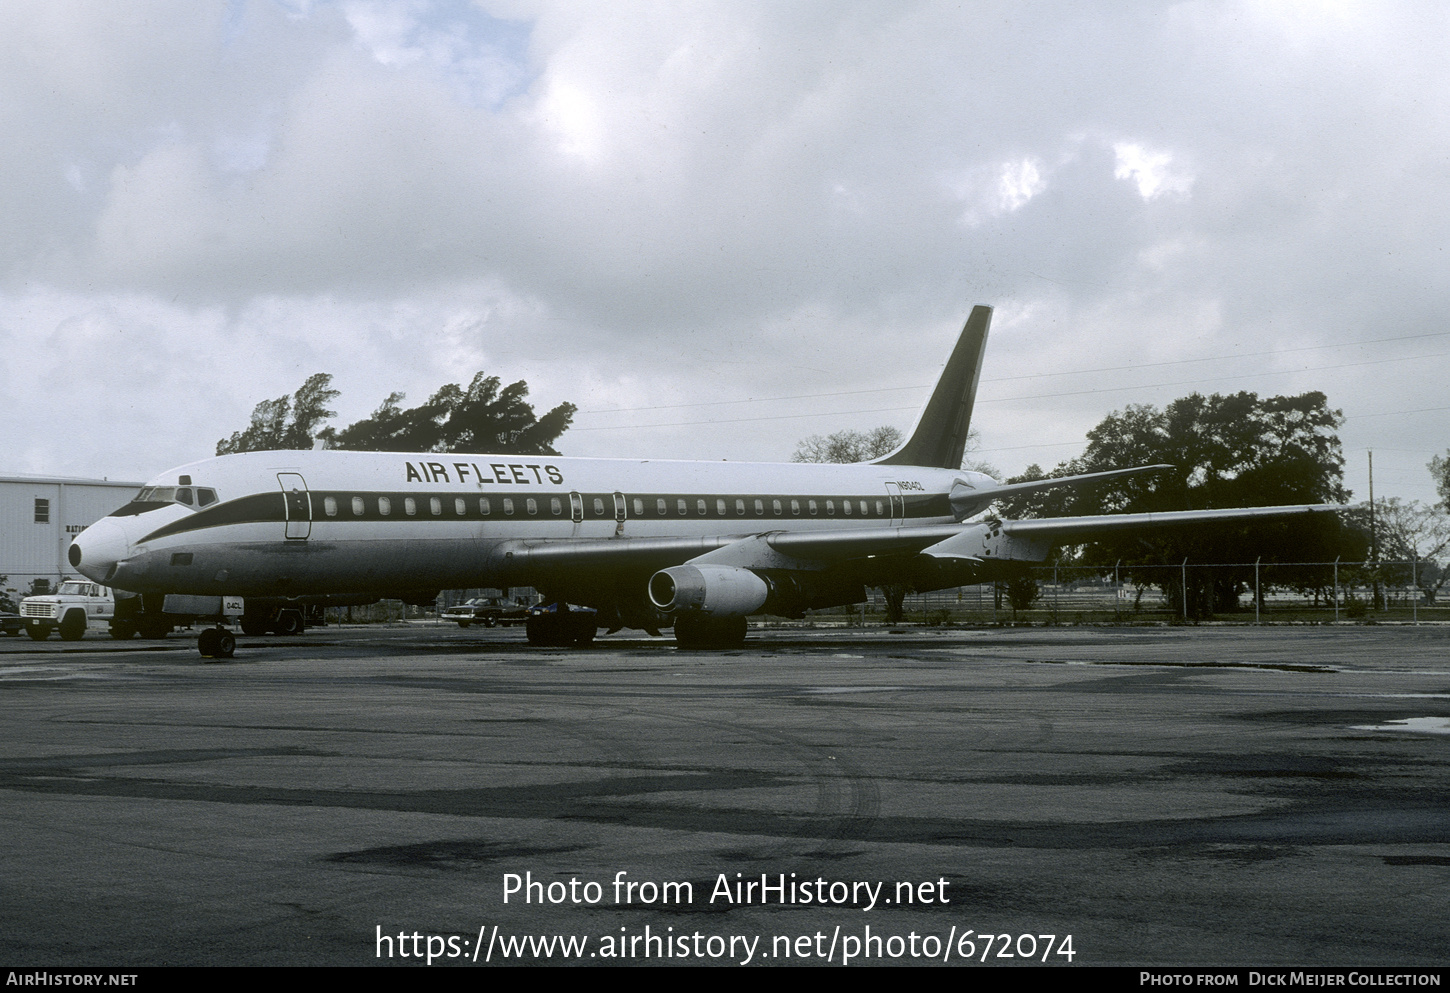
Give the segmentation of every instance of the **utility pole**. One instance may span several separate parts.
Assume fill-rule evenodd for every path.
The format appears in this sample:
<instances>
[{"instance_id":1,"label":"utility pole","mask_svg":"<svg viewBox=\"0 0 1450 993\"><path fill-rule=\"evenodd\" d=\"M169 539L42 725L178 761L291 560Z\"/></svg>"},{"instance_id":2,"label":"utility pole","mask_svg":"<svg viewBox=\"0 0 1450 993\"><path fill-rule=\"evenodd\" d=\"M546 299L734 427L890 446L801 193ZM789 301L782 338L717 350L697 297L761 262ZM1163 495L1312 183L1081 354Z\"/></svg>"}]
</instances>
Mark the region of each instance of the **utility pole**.
<instances>
[{"instance_id":1,"label":"utility pole","mask_svg":"<svg viewBox=\"0 0 1450 993\"><path fill-rule=\"evenodd\" d=\"M1373 486L1373 452L1369 449L1368 456L1371 539L1371 554L1373 585L1372 605L1375 610L1382 610L1384 606L1380 582L1376 513Z\"/></svg>"}]
</instances>

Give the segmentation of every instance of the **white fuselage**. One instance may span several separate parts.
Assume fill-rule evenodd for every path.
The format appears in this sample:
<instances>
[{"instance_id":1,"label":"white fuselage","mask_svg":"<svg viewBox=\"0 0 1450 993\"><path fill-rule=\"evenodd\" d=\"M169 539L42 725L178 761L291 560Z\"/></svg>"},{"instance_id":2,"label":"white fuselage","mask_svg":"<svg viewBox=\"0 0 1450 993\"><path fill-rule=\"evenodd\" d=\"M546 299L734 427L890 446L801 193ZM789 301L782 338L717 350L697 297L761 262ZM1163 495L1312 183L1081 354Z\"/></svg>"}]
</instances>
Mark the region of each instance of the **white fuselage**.
<instances>
[{"instance_id":1,"label":"white fuselage","mask_svg":"<svg viewBox=\"0 0 1450 993\"><path fill-rule=\"evenodd\" d=\"M717 538L781 531L834 531L950 524L987 507L997 482L980 474L958 470L880 465L789 464L564 458L542 456L276 451L224 456L177 467L153 479L143 494L165 492L170 498L125 506L77 537L71 563L96 581L139 593L256 596L385 594L399 590L533 584L530 569L513 560L511 549L569 540ZM197 505L202 488L216 493L206 506Z\"/></svg>"}]
</instances>

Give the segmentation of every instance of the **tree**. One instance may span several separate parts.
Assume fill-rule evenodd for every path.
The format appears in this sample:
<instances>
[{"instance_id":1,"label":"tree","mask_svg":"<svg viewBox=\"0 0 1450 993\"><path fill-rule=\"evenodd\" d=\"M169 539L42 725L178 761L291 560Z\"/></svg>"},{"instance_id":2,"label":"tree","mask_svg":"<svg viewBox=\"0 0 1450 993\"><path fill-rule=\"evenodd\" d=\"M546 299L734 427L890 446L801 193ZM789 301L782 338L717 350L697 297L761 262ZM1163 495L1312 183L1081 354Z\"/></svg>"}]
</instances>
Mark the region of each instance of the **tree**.
<instances>
[{"instance_id":1,"label":"tree","mask_svg":"<svg viewBox=\"0 0 1450 993\"><path fill-rule=\"evenodd\" d=\"M295 394L259 402L253 411L251 426L218 443L217 454L252 451L313 448L319 439L329 447L352 450L426 452L472 451L505 454L560 454L551 446L569 426L577 407L564 402L538 418L526 400L529 387L521 380L501 389L499 378L477 373L466 390L456 384L445 385L424 404L407 410L401 406L406 394L394 391L371 415L340 430L319 425L336 413L326 408L340 393L330 388L331 375L320 373L311 376Z\"/></svg>"},{"instance_id":2,"label":"tree","mask_svg":"<svg viewBox=\"0 0 1450 993\"><path fill-rule=\"evenodd\" d=\"M865 462L888 454L903 444L904 438L900 430L892 426L885 425L864 433L854 430L844 430L828 436L812 435L800 441L792 457L794 463L854 463Z\"/></svg>"},{"instance_id":3,"label":"tree","mask_svg":"<svg viewBox=\"0 0 1450 993\"><path fill-rule=\"evenodd\" d=\"M1407 503L1392 497L1375 500L1375 513L1380 559L1387 564L1381 570L1384 580L1406 586L1413 581L1428 603L1434 603L1450 572L1442 568L1437 560L1450 544L1450 517L1413 500Z\"/></svg>"},{"instance_id":4,"label":"tree","mask_svg":"<svg viewBox=\"0 0 1450 993\"><path fill-rule=\"evenodd\" d=\"M1450 450L1447 450L1445 456L1433 456L1428 467L1434 479L1437 490L1441 498L1441 509L1450 514Z\"/></svg>"},{"instance_id":5,"label":"tree","mask_svg":"<svg viewBox=\"0 0 1450 993\"><path fill-rule=\"evenodd\" d=\"M250 427L217 443L216 455L253 451L311 449L320 423L337 413L325 407L341 393L330 388L332 375L317 372L308 378L295 394L259 402L253 410Z\"/></svg>"},{"instance_id":6,"label":"tree","mask_svg":"<svg viewBox=\"0 0 1450 993\"><path fill-rule=\"evenodd\" d=\"M1026 610L1040 598L1040 589L1038 583L1034 577L1024 573L1013 578L1005 584L1006 594L1013 613L1013 621L1016 622L1019 610Z\"/></svg>"},{"instance_id":7,"label":"tree","mask_svg":"<svg viewBox=\"0 0 1450 993\"><path fill-rule=\"evenodd\" d=\"M1343 419L1320 392L1263 398L1243 391L1229 396L1195 394L1172 402L1162 412L1150 405L1135 405L1109 415L1088 434L1089 445L1082 456L1045 473L1035 464L1013 482L1159 463L1173 464L1174 470L1114 480L1094 486L1047 490L1001 501L1003 516L1046 517L1310 503L1340 503L1347 499L1340 442L1334 431ZM1180 609L1186 599L1192 616L1233 608L1252 577L1252 568L1189 574L1189 590L1182 589L1181 571L1160 568L1183 563L1240 562L1262 556L1265 562L1332 561L1339 553L1341 534L1331 518L1202 529L1176 529L1149 535L1123 535L1083 547L1076 557L1089 565L1161 566L1155 573L1139 568L1142 579L1157 582ZM1278 571L1284 581L1320 580Z\"/></svg>"}]
</instances>

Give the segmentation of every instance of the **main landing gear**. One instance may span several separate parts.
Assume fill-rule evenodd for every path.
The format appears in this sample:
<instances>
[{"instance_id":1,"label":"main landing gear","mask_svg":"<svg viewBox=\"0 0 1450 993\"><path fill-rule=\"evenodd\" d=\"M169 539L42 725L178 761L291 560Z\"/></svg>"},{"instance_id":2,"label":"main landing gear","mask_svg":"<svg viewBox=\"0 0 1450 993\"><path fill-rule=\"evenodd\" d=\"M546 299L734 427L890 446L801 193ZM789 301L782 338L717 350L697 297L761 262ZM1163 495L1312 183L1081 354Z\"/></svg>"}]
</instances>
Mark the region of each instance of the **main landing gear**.
<instances>
[{"instance_id":1,"label":"main landing gear","mask_svg":"<svg viewBox=\"0 0 1450 993\"><path fill-rule=\"evenodd\" d=\"M566 604L551 604L548 608L532 611L525 623L528 642L532 645L543 647L561 647L584 646L593 642L597 630L596 611L589 609L570 610Z\"/></svg>"},{"instance_id":2,"label":"main landing gear","mask_svg":"<svg viewBox=\"0 0 1450 993\"><path fill-rule=\"evenodd\" d=\"M695 649L734 649L743 647L748 627L745 616L720 618L688 613L676 615L674 629L678 648Z\"/></svg>"}]
</instances>

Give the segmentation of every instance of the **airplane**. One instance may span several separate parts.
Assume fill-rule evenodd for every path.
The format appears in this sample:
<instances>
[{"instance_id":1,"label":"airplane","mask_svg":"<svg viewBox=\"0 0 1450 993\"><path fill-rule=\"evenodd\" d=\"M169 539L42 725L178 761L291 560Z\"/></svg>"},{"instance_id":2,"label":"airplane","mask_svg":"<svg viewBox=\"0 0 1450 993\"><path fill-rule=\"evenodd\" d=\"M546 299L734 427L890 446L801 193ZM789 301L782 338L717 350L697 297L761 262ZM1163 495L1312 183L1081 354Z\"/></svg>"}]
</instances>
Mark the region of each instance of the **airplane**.
<instances>
[{"instance_id":1,"label":"airplane","mask_svg":"<svg viewBox=\"0 0 1450 993\"><path fill-rule=\"evenodd\" d=\"M725 648L743 645L750 614L802 617L807 610L863 602L866 587L897 581L923 591L1011 575L1011 568L1045 561L1054 546L1085 543L1113 532L1319 513L1333 507L1305 505L1018 520L972 519L1002 497L1169 469L1154 465L1010 484L961 468L992 310L976 306L907 442L884 457L857 465L578 458L533 455L292 450L232 454L182 465L153 477L131 502L77 535L68 552L70 565L94 581L139 595L154 626L157 612L219 619L197 643L204 657L231 657L236 641L222 621L240 620L244 634L300 622L303 604L362 604L388 598L429 603L440 589L533 586L552 605L527 621L528 640L538 645L588 644L600 628L672 629L681 648Z\"/></svg>"}]
</instances>

